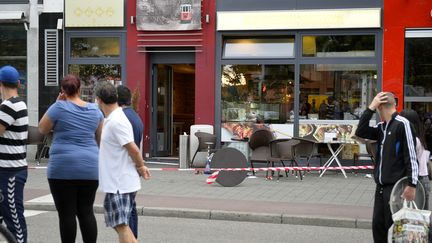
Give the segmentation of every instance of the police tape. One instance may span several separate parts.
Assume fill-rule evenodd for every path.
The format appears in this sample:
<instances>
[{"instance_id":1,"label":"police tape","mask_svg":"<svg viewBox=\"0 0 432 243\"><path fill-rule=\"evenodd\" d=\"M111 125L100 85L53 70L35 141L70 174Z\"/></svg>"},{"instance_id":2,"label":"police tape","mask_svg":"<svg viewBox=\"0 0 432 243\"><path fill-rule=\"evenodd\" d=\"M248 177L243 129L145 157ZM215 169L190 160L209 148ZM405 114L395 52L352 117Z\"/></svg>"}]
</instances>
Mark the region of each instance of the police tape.
<instances>
[{"instance_id":1,"label":"police tape","mask_svg":"<svg viewBox=\"0 0 432 243\"><path fill-rule=\"evenodd\" d=\"M374 169L374 166L365 165L367 166L345 166L331 167L323 166L315 167L311 166L299 167L265 167L253 168L249 167L241 168L212 168L211 171L213 172L206 180L206 184L213 184L216 180L220 171L249 171L249 172L253 171L257 172L258 171L309 171L332 170L365 170ZM182 168L169 167L165 168L149 168L150 171L205 171L205 168ZM28 169L46 169L46 166L29 166Z\"/></svg>"},{"instance_id":2,"label":"police tape","mask_svg":"<svg viewBox=\"0 0 432 243\"><path fill-rule=\"evenodd\" d=\"M361 170L374 169L374 166L350 166L328 167L324 166L316 167L312 167L308 166L310 167L273 167L251 168L228 168L212 169L214 172L206 179L206 183L209 184L213 184L216 180L221 170L222 171L308 171L329 170Z\"/></svg>"},{"instance_id":3,"label":"police tape","mask_svg":"<svg viewBox=\"0 0 432 243\"><path fill-rule=\"evenodd\" d=\"M318 167L307 166L303 167L265 167L253 168L249 167L241 168L211 168L211 171L308 171L329 170L361 170L374 169L374 166L348 166L330 167L320 166ZM206 168L182 168L169 167L165 168L149 168L150 171L204 171ZM29 166L28 169L47 169L47 166Z\"/></svg>"}]
</instances>

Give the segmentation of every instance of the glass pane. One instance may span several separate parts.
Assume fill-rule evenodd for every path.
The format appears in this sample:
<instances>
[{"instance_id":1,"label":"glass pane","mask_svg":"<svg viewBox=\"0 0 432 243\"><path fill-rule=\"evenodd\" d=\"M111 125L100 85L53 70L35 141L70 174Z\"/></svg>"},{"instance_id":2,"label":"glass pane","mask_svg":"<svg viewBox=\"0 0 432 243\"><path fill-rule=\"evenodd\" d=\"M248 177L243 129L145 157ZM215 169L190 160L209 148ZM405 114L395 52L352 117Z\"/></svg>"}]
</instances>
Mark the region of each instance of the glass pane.
<instances>
[{"instance_id":1,"label":"glass pane","mask_svg":"<svg viewBox=\"0 0 432 243\"><path fill-rule=\"evenodd\" d=\"M7 58L18 57L25 59L27 55L27 33L24 28L23 24L0 24L0 58L5 61Z\"/></svg>"},{"instance_id":2,"label":"glass pane","mask_svg":"<svg viewBox=\"0 0 432 243\"><path fill-rule=\"evenodd\" d=\"M0 24L0 67L7 65L12 65L17 69L20 74L20 80L19 95L26 99L27 95L27 33L24 28L22 23L20 24Z\"/></svg>"},{"instance_id":3,"label":"glass pane","mask_svg":"<svg viewBox=\"0 0 432 243\"><path fill-rule=\"evenodd\" d=\"M405 96L423 97L424 96L432 96L432 85L431 81L432 77L432 38L406 38L405 63L405 83L404 88L405 92Z\"/></svg>"},{"instance_id":4,"label":"glass pane","mask_svg":"<svg viewBox=\"0 0 432 243\"><path fill-rule=\"evenodd\" d=\"M171 98L171 87L170 85L172 77L172 70L170 66L166 65L157 65L157 101L156 99L157 107L157 152L165 152L165 154L161 153L156 155L169 155L170 147L171 143L171 132L170 123L172 118L171 115L171 105L172 107Z\"/></svg>"},{"instance_id":5,"label":"glass pane","mask_svg":"<svg viewBox=\"0 0 432 243\"><path fill-rule=\"evenodd\" d=\"M84 37L82 38L71 38L71 58L88 57L120 57L120 37Z\"/></svg>"},{"instance_id":6,"label":"glass pane","mask_svg":"<svg viewBox=\"0 0 432 243\"><path fill-rule=\"evenodd\" d=\"M109 81L116 85L122 84L121 77L121 65L117 64L103 64L99 65L91 64L79 65L75 64L73 65L69 65L69 73L76 75L81 79L81 97L84 101L91 102L95 102L94 89L97 83L101 81Z\"/></svg>"},{"instance_id":7,"label":"glass pane","mask_svg":"<svg viewBox=\"0 0 432 243\"><path fill-rule=\"evenodd\" d=\"M376 66L372 64L310 64L308 65L301 65L300 88L300 100L299 119L306 119L343 120L354 120L359 118L362 113L370 103L377 92L377 75Z\"/></svg>"},{"instance_id":8,"label":"glass pane","mask_svg":"<svg viewBox=\"0 0 432 243\"><path fill-rule=\"evenodd\" d=\"M282 38L248 38L228 39L224 40L224 44L223 55L224 58L290 58L294 57L294 37L286 37Z\"/></svg>"},{"instance_id":9,"label":"glass pane","mask_svg":"<svg viewBox=\"0 0 432 243\"><path fill-rule=\"evenodd\" d=\"M294 117L292 111L294 107L294 65L224 65L222 68L222 85L221 89L222 103L222 127L229 132L242 138L250 136L254 129L258 128L264 124L275 123L292 123Z\"/></svg>"},{"instance_id":10,"label":"glass pane","mask_svg":"<svg viewBox=\"0 0 432 243\"><path fill-rule=\"evenodd\" d=\"M303 36L302 45L303 50L302 51L304 57L375 57L375 35L350 35L348 36Z\"/></svg>"},{"instance_id":11,"label":"glass pane","mask_svg":"<svg viewBox=\"0 0 432 243\"><path fill-rule=\"evenodd\" d=\"M26 101L27 95L27 70L26 65L27 67L27 62L25 59L23 60L9 59L11 60L1 60L1 56L0 58L0 67L7 65L10 65L16 68L20 75L20 85L18 90L19 96L24 98Z\"/></svg>"},{"instance_id":12,"label":"glass pane","mask_svg":"<svg viewBox=\"0 0 432 243\"><path fill-rule=\"evenodd\" d=\"M404 109L410 109L415 110L418 114L422 123L423 124L424 124L426 144L427 148L430 149L432 148L432 123L431 125L432 117L432 102L405 102Z\"/></svg>"}]
</instances>

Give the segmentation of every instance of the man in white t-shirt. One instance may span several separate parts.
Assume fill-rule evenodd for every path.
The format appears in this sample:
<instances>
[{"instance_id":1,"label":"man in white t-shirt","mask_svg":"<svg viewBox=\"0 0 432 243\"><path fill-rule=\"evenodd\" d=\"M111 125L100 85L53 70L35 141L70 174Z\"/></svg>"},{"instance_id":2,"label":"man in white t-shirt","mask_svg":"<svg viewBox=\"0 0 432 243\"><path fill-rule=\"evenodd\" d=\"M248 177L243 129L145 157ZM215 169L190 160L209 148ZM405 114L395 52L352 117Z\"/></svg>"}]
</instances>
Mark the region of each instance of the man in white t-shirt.
<instances>
[{"instance_id":1,"label":"man in white t-shirt","mask_svg":"<svg viewBox=\"0 0 432 243\"><path fill-rule=\"evenodd\" d=\"M115 229L119 236L119 242L137 242L128 224L131 216L132 205L134 205L136 192L141 189L140 176L147 180L150 176L149 170L145 165L140 150L135 144L134 139L132 126L121 108L117 103L117 92L115 86L108 82L103 82L97 85L96 90L97 103L105 115L105 119L102 131L101 138L99 156L99 188L106 193L104 204L106 225Z\"/></svg>"}]
</instances>

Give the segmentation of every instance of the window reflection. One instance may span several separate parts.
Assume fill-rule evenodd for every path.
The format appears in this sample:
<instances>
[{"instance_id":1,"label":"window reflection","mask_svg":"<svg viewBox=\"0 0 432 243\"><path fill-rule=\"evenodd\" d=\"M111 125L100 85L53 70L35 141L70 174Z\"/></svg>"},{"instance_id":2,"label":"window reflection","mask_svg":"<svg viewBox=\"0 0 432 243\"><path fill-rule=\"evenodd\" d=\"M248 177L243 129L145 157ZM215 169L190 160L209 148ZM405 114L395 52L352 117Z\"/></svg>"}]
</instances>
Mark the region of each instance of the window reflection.
<instances>
[{"instance_id":1,"label":"window reflection","mask_svg":"<svg viewBox=\"0 0 432 243\"><path fill-rule=\"evenodd\" d=\"M224 40L223 57L226 58L290 58L294 57L294 37L281 37L279 38L236 38L228 39Z\"/></svg>"},{"instance_id":2,"label":"window reflection","mask_svg":"<svg viewBox=\"0 0 432 243\"><path fill-rule=\"evenodd\" d=\"M90 102L94 102L95 98L94 89L98 82L104 81L108 81L116 85L122 84L121 75L121 65L109 64L90 64L78 65L69 65L69 73L76 75L81 79L81 98L85 101Z\"/></svg>"},{"instance_id":3,"label":"window reflection","mask_svg":"<svg viewBox=\"0 0 432 243\"><path fill-rule=\"evenodd\" d=\"M237 122L280 123L292 122L293 117L292 111L294 107L294 65L224 65L222 68L222 122Z\"/></svg>"},{"instance_id":4,"label":"window reflection","mask_svg":"<svg viewBox=\"0 0 432 243\"><path fill-rule=\"evenodd\" d=\"M26 99L27 95L27 33L24 28L22 24L0 24L0 67L6 65L10 65L15 67L18 71L20 75L20 84L18 92L20 96Z\"/></svg>"},{"instance_id":5,"label":"window reflection","mask_svg":"<svg viewBox=\"0 0 432 243\"><path fill-rule=\"evenodd\" d=\"M92 57L120 57L120 37L86 37L84 38L71 38L71 57L75 58Z\"/></svg>"},{"instance_id":6,"label":"window reflection","mask_svg":"<svg viewBox=\"0 0 432 243\"><path fill-rule=\"evenodd\" d=\"M405 96L417 97L432 96L432 85L431 81L432 73L432 54L432 38L406 38L406 49L405 53L406 58L405 65Z\"/></svg>"},{"instance_id":7,"label":"window reflection","mask_svg":"<svg viewBox=\"0 0 432 243\"><path fill-rule=\"evenodd\" d=\"M13 57L17 57L26 58L27 52L27 33L24 28L22 24L0 24L0 58Z\"/></svg>"},{"instance_id":8,"label":"window reflection","mask_svg":"<svg viewBox=\"0 0 432 243\"><path fill-rule=\"evenodd\" d=\"M377 79L376 65L368 64L309 64L307 65L301 65L299 118L304 119L344 120L351 120L358 119L371 101L376 93Z\"/></svg>"},{"instance_id":9,"label":"window reflection","mask_svg":"<svg viewBox=\"0 0 432 243\"><path fill-rule=\"evenodd\" d=\"M359 35L339 36L333 35L335 36L303 36L302 45L303 49L302 52L304 57L375 57L375 35Z\"/></svg>"}]
</instances>

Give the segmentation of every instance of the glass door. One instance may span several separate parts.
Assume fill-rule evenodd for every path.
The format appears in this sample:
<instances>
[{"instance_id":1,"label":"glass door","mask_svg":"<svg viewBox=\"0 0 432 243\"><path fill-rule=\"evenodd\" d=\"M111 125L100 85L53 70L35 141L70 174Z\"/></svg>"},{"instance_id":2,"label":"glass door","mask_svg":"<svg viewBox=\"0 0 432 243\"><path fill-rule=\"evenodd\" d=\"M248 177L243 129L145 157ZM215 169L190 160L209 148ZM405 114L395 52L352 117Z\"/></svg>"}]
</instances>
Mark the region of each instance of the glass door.
<instances>
[{"instance_id":1,"label":"glass door","mask_svg":"<svg viewBox=\"0 0 432 243\"><path fill-rule=\"evenodd\" d=\"M153 146L153 156L170 156L171 153L172 137L172 85L173 71L171 65L155 64L153 68L153 124L155 124L156 132L155 136L156 142Z\"/></svg>"}]
</instances>

